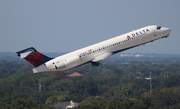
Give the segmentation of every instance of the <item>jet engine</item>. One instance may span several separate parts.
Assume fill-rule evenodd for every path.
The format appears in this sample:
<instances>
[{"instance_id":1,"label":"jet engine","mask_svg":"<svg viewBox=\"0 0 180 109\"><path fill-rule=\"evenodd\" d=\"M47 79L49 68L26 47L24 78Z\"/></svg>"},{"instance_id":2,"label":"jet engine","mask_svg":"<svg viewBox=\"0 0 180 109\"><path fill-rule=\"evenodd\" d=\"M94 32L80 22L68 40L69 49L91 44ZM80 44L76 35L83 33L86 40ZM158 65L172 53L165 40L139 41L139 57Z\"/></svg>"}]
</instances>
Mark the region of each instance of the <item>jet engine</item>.
<instances>
[{"instance_id":1,"label":"jet engine","mask_svg":"<svg viewBox=\"0 0 180 109\"><path fill-rule=\"evenodd\" d=\"M58 62L55 66L56 69L64 69L66 66L64 62Z\"/></svg>"},{"instance_id":2,"label":"jet engine","mask_svg":"<svg viewBox=\"0 0 180 109\"><path fill-rule=\"evenodd\" d=\"M58 62L55 66L56 69L66 69L71 68L79 64L81 60L80 60L79 56L74 56L72 57L67 59L62 62Z\"/></svg>"}]
</instances>

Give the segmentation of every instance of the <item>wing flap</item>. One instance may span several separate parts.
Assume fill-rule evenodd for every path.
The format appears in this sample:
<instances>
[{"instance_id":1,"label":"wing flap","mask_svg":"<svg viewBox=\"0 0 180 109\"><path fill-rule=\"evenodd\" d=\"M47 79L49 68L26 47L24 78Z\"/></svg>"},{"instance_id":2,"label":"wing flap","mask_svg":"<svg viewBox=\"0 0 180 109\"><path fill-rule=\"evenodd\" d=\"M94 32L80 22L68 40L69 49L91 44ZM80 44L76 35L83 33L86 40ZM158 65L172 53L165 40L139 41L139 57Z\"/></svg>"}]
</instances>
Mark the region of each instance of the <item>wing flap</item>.
<instances>
[{"instance_id":1,"label":"wing flap","mask_svg":"<svg viewBox=\"0 0 180 109\"><path fill-rule=\"evenodd\" d=\"M101 60L103 60L107 58L113 54L109 52L106 53L102 54L93 59L92 62L97 62Z\"/></svg>"}]
</instances>

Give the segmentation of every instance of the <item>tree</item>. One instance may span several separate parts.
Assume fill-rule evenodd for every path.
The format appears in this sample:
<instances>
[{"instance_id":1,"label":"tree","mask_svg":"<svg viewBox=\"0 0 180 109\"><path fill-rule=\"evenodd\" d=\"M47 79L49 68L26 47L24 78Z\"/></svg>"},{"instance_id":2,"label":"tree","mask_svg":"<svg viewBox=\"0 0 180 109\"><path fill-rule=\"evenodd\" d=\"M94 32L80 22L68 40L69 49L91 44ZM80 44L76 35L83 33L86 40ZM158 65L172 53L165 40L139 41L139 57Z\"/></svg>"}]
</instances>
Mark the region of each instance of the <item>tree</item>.
<instances>
[{"instance_id":1,"label":"tree","mask_svg":"<svg viewBox=\"0 0 180 109\"><path fill-rule=\"evenodd\" d=\"M10 109L54 109L54 108L48 105L39 104L36 102L30 99L25 99L27 100L22 99L18 99L14 101L13 101L10 106Z\"/></svg>"},{"instance_id":2,"label":"tree","mask_svg":"<svg viewBox=\"0 0 180 109\"><path fill-rule=\"evenodd\" d=\"M57 103L57 98L55 96L51 96L46 100L46 104L51 105Z\"/></svg>"},{"instance_id":3,"label":"tree","mask_svg":"<svg viewBox=\"0 0 180 109\"><path fill-rule=\"evenodd\" d=\"M114 91L114 93L118 93L122 98L123 99L130 98L131 97L135 97L137 93L136 85L133 83L130 83L126 84L121 84L121 87L120 85L118 89Z\"/></svg>"}]
</instances>

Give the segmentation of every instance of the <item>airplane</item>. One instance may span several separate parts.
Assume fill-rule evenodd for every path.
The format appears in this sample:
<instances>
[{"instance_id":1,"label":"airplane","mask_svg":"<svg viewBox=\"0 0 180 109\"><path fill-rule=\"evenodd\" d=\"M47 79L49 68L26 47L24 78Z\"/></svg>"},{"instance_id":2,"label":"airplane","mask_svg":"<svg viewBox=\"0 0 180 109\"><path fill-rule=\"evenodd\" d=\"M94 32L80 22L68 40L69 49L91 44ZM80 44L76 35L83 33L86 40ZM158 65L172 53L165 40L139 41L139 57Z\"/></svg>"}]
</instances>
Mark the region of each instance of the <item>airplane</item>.
<instances>
[{"instance_id":1,"label":"airplane","mask_svg":"<svg viewBox=\"0 0 180 109\"><path fill-rule=\"evenodd\" d=\"M34 66L33 71L33 73L45 72L52 71L64 71L87 63L91 63L93 67L94 66L99 66L100 62L99 61L103 60L114 54L133 48L141 45L145 45L147 43L152 42L155 40L168 37L170 35L171 29L166 27L162 27L158 25L150 25L124 34L95 44L89 46L69 53L53 58L47 56L39 52L34 48L32 47L16 52L19 57L24 59Z\"/></svg>"}]
</instances>

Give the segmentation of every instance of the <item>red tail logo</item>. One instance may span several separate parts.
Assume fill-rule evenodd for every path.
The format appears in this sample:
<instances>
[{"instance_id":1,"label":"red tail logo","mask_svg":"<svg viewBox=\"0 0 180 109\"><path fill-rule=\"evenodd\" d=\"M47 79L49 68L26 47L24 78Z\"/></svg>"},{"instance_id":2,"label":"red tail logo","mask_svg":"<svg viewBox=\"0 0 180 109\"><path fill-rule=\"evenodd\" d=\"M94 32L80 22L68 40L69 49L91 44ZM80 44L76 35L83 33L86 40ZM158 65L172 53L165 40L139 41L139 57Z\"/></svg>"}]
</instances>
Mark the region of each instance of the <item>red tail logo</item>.
<instances>
[{"instance_id":1,"label":"red tail logo","mask_svg":"<svg viewBox=\"0 0 180 109\"><path fill-rule=\"evenodd\" d=\"M38 67L40 65L41 65L46 62L52 59L54 59L49 57L48 57L41 53L36 50L35 48L31 47L29 48L28 48L24 50L22 50L18 52L16 52L19 57L22 58L23 58L33 65L33 66Z\"/></svg>"}]
</instances>

